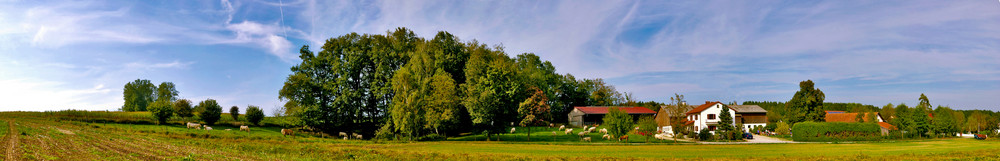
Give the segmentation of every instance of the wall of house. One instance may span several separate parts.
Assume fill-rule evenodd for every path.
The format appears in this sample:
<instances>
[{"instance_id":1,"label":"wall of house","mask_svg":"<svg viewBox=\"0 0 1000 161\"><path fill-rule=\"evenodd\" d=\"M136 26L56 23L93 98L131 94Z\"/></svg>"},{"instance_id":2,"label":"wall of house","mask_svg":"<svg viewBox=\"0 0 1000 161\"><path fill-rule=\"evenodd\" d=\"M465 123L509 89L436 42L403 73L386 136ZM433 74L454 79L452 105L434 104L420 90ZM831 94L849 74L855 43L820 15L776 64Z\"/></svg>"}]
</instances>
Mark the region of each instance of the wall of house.
<instances>
[{"instance_id":1,"label":"wall of house","mask_svg":"<svg viewBox=\"0 0 1000 161\"><path fill-rule=\"evenodd\" d=\"M688 115L690 120L693 116L697 116L695 120L694 126L696 131L700 131L701 129L706 128L710 125L716 125L720 121L719 116L720 116L723 104L718 103L706 109L697 114ZM735 126L735 111L729 109L730 116L734 116L733 123ZM715 119L709 119L708 115L715 115ZM714 135L714 129L712 132Z\"/></svg>"},{"instance_id":2,"label":"wall of house","mask_svg":"<svg viewBox=\"0 0 1000 161\"><path fill-rule=\"evenodd\" d=\"M584 113L583 112L578 110L579 109L575 109L569 113L568 116L568 123L573 126L582 126L583 122L583 117Z\"/></svg>"}]
</instances>

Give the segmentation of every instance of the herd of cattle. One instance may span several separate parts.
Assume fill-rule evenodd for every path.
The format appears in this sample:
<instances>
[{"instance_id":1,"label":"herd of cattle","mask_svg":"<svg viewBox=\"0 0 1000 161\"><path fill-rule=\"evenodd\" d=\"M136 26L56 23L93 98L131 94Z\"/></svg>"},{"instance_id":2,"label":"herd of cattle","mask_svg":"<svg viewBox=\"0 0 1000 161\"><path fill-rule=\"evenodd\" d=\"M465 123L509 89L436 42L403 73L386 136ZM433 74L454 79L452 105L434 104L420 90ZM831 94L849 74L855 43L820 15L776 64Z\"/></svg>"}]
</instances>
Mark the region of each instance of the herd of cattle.
<instances>
[{"instance_id":1,"label":"herd of cattle","mask_svg":"<svg viewBox=\"0 0 1000 161\"><path fill-rule=\"evenodd\" d=\"M208 130L213 130L213 128L209 126L191 122L187 122L185 126L189 129ZM363 139L363 135L355 133L351 133L351 135L349 135L345 132L339 132L339 136L343 138L344 140L353 139ZM291 129L281 129L280 131L283 136L288 136L290 135L294 137L295 130ZM251 131L250 130L249 126L243 125L244 126L240 126L240 131L245 131L249 133ZM231 131L231 129L224 129L227 131Z\"/></svg>"}]
</instances>

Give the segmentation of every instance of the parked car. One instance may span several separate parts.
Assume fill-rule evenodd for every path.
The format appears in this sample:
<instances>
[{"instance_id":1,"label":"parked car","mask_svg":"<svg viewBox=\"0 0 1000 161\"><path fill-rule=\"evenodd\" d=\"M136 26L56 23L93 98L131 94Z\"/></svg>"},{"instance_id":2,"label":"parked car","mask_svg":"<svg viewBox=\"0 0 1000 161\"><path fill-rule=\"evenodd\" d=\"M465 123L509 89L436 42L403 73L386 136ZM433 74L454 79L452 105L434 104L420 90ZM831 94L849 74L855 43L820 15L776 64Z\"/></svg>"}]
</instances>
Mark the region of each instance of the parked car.
<instances>
[{"instance_id":1,"label":"parked car","mask_svg":"<svg viewBox=\"0 0 1000 161\"><path fill-rule=\"evenodd\" d=\"M988 139L987 138L987 136L982 134L975 134L975 139L982 140Z\"/></svg>"},{"instance_id":2,"label":"parked car","mask_svg":"<svg viewBox=\"0 0 1000 161\"><path fill-rule=\"evenodd\" d=\"M751 140L753 139L753 135L752 134L747 132L748 133L743 133L743 138L746 139L751 139Z\"/></svg>"}]
</instances>

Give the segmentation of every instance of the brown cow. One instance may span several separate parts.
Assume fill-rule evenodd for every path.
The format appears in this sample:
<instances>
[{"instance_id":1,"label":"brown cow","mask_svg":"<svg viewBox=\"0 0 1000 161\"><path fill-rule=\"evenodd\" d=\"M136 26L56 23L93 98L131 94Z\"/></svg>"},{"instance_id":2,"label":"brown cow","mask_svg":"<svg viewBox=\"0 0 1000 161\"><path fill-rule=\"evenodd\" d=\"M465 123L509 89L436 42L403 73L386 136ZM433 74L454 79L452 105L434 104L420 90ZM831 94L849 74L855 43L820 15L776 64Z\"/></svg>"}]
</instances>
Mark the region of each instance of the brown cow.
<instances>
[{"instance_id":1,"label":"brown cow","mask_svg":"<svg viewBox=\"0 0 1000 161\"><path fill-rule=\"evenodd\" d=\"M624 141L628 142L628 135L626 135L628 134L624 135L620 137L619 136L619 141L626 140Z\"/></svg>"},{"instance_id":2,"label":"brown cow","mask_svg":"<svg viewBox=\"0 0 1000 161\"><path fill-rule=\"evenodd\" d=\"M294 131L291 129L281 129L281 134L282 132L283 136L288 135L292 135L294 138Z\"/></svg>"}]
</instances>

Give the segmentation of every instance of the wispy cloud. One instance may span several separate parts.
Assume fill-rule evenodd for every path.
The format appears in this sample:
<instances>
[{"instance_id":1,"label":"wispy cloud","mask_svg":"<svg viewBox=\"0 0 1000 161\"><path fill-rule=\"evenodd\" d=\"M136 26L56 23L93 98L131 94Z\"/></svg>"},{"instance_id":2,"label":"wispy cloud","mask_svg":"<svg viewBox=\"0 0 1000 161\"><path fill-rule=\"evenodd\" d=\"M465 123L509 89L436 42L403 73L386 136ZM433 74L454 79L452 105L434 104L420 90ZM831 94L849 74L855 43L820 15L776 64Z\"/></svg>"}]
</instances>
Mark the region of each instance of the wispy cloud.
<instances>
[{"instance_id":1,"label":"wispy cloud","mask_svg":"<svg viewBox=\"0 0 1000 161\"><path fill-rule=\"evenodd\" d=\"M196 62L180 62L179 60L175 60L175 61L167 63L152 63L134 62L126 64L125 65L126 68L135 69L137 68L142 69L146 69L167 68L177 68L179 69L188 68L188 66L195 63Z\"/></svg>"}]
</instances>

